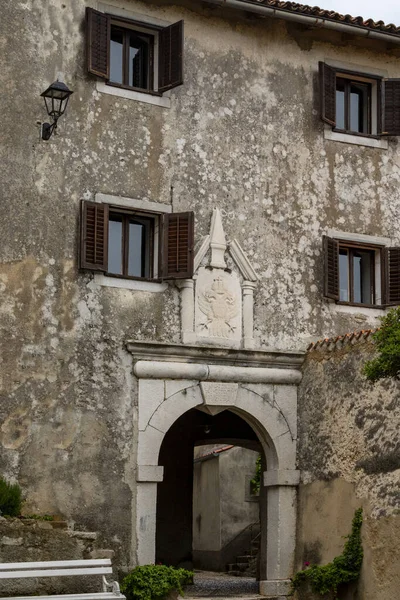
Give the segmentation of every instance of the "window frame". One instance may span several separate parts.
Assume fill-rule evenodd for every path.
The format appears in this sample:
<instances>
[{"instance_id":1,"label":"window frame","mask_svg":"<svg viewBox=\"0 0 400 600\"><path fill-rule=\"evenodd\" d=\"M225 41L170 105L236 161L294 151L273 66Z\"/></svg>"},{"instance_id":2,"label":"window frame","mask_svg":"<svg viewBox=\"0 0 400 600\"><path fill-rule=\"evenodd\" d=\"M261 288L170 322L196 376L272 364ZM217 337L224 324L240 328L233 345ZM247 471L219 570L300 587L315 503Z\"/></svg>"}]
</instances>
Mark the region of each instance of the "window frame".
<instances>
[{"instance_id":1,"label":"window frame","mask_svg":"<svg viewBox=\"0 0 400 600\"><path fill-rule=\"evenodd\" d=\"M338 76L336 79L336 92L337 94L338 81L344 81L344 130L336 126L332 129L336 132L353 135L359 135L365 137L373 136L372 131L372 95L373 91L372 86L372 82L368 81L360 81L356 79L348 77ZM366 109L367 113L366 118L367 131L365 132L355 131L350 128L350 118L351 86L358 83L367 86L367 96Z\"/></svg>"},{"instance_id":2,"label":"window frame","mask_svg":"<svg viewBox=\"0 0 400 600\"><path fill-rule=\"evenodd\" d=\"M178 212L173 212L169 210L152 210L152 208L130 206L126 204L121 205L111 202L81 200L79 268L83 270L96 271L113 278L150 282L162 282L168 280L175 280L192 279L194 272L194 211ZM139 277L127 275L127 266L123 267L123 273L110 273L108 260L110 211L114 214L127 214L127 218L154 218L154 224L153 228L154 234L151 240L151 251L153 269L151 277ZM125 239L120 242L126 266L129 255L128 238L125 233ZM141 204L156 204L137 200Z\"/></svg>"},{"instance_id":3,"label":"window frame","mask_svg":"<svg viewBox=\"0 0 400 600\"><path fill-rule=\"evenodd\" d=\"M335 303L342 305L358 307L375 308L382 308L386 305L382 301L386 296L385 281L385 273L383 253L384 246L344 240L334 238L338 243L338 251L340 257L340 250L344 249L348 250L348 267L349 271L348 276L349 301L340 300L340 285L339 288L339 299ZM371 281L373 282L372 293L374 299L374 303L362 303L354 302L354 269L351 257L356 250L369 251L374 253L374 259L371 263ZM380 275L379 279L381 304L376 302L378 295L378 282L376 270L377 253L379 253ZM339 265L339 278L340 276L340 263Z\"/></svg>"},{"instance_id":4,"label":"window frame","mask_svg":"<svg viewBox=\"0 0 400 600\"><path fill-rule=\"evenodd\" d=\"M381 98L382 92L381 90L383 77L369 74L357 71L353 71L341 68L331 67L336 72L336 85L338 79L345 79L349 81L349 86L353 82L365 83L369 84L370 88L368 98L368 133L354 131L350 129L341 129L336 126L332 126L332 131L343 134L367 138L378 139L382 137L379 133L381 130ZM376 133L373 132L373 113L375 113L372 106L374 94L376 97L375 102L376 104ZM345 102L345 125L346 123L346 109L348 112L348 107Z\"/></svg>"},{"instance_id":5,"label":"window frame","mask_svg":"<svg viewBox=\"0 0 400 600\"><path fill-rule=\"evenodd\" d=\"M109 71L111 77L111 36L113 27L123 32L123 47L122 74L123 84L111 81L109 77L105 82L107 86L158 96L163 95L156 89L157 85L156 60L158 57L158 36L157 31L162 28L155 26L147 26L142 23L136 23L135 21L125 20L109 15L111 19L110 26L110 43L109 58ZM149 45L150 51L148 70L148 88L143 88L132 86L126 83L129 76L129 57L128 53L129 49L127 38L129 30L153 39Z\"/></svg>"},{"instance_id":6,"label":"window frame","mask_svg":"<svg viewBox=\"0 0 400 600\"><path fill-rule=\"evenodd\" d=\"M349 137L349 143L356 143L357 138L364 138L367 145L384 148L384 146L374 144L368 144L367 141L378 140L382 143L385 137L400 136L400 108L398 99L400 92L400 78L388 78L382 74L377 75L366 72L339 66L335 66L334 61L319 61L319 76L320 116L322 121L330 126L325 128L326 134L329 130L338 138L330 137L325 138L340 141L348 141L344 138ZM370 113L371 117L370 132L366 133L337 128L336 114L337 84L337 78L354 80L354 82L367 83L371 84L370 103Z\"/></svg>"},{"instance_id":7,"label":"window frame","mask_svg":"<svg viewBox=\"0 0 400 600\"><path fill-rule=\"evenodd\" d=\"M159 276L159 268L161 263L160 250L160 245L158 237L160 226L161 213L153 213L150 211L142 211L135 209L130 210L125 207L113 205L109 205L109 222L111 219L112 215L121 215L122 219L122 241L121 245L122 253L122 274L113 273L108 270L109 264L109 251L108 254L107 268L105 276L139 281L158 282L163 281ZM150 231L148 258L150 275L141 277L128 275L129 257L129 221L136 217L138 221L146 219L153 221Z\"/></svg>"},{"instance_id":8,"label":"window frame","mask_svg":"<svg viewBox=\"0 0 400 600\"><path fill-rule=\"evenodd\" d=\"M100 11L90 7L86 7L86 46L87 72L103 80L104 89L98 90L118 96L132 93L132 99L168 107L168 103L161 96L184 83L184 20L167 25L155 24L145 17L141 20L127 18L123 15ZM143 33L154 37L153 66L153 76L152 89L147 89L126 85L126 77L123 83L110 82L111 28L111 23L123 30L130 29L138 34ZM145 99L154 97L153 101Z\"/></svg>"}]
</instances>

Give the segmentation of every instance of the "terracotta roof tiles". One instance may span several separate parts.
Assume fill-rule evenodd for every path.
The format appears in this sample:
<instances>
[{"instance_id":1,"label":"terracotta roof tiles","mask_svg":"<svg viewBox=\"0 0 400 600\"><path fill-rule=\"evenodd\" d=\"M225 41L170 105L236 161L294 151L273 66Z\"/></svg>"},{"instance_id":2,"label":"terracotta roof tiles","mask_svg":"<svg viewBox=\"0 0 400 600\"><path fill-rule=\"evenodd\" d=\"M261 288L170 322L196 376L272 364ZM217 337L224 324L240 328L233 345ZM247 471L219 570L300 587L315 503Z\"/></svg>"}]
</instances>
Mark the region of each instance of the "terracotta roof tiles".
<instances>
[{"instance_id":1,"label":"terracotta roof tiles","mask_svg":"<svg viewBox=\"0 0 400 600\"><path fill-rule=\"evenodd\" d=\"M380 328L376 328L374 329L368 329L349 333L319 340L310 344L307 349L307 353L308 352L324 348L328 349L332 349L336 347L346 345L350 343L354 343L360 341L364 341L368 339L371 335Z\"/></svg>"},{"instance_id":2,"label":"terracotta roof tiles","mask_svg":"<svg viewBox=\"0 0 400 600\"><path fill-rule=\"evenodd\" d=\"M332 10L322 9L317 6L306 5L293 2L285 2L277 0L241 0L243 3L258 4L284 12L296 13L305 16L314 16L318 18L336 22L364 29L400 36L400 27L392 23L388 24L381 20L377 22L370 18L366 19L360 16L352 16L348 14L344 15Z\"/></svg>"}]
</instances>

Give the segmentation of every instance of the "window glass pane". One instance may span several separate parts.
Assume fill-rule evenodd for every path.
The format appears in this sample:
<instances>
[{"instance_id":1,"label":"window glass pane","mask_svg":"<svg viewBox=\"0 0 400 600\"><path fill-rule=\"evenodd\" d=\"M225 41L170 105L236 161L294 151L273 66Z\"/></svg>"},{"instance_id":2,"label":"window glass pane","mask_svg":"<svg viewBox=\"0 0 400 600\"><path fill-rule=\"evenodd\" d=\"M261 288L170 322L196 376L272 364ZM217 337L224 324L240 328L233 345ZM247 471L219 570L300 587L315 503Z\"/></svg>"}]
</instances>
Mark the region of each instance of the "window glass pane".
<instances>
[{"instance_id":1,"label":"window glass pane","mask_svg":"<svg viewBox=\"0 0 400 600\"><path fill-rule=\"evenodd\" d=\"M341 129L345 129L345 90L344 81L341 79L337 79L336 94L336 128Z\"/></svg>"},{"instance_id":2,"label":"window glass pane","mask_svg":"<svg viewBox=\"0 0 400 600\"><path fill-rule=\"evenodd\" d=\"M115 83L122 84L123 82L123 32L115 28L111 27L110 55L110 81Z\"/></svg>"},{"instance_id":3,"label":"window glass pane","mask_svg":"<svg viewBox=\"0 0 400 600\"><path fill-rule=\"evenodd\" d=\"M150 41L147 36L142 36L139 34L132 33L130 36L129 57L129 86L141 88L145 89L149 89L149 65Z\"/></svg>"},{"instance_id":4,"label":"window glass pane","mask_svg":"<svg viewBox=\"0 0 400 600\"><path fill-rule=\"evenodd\" d=\"M364 84L360 84L352 82L350 89L350 130L355 132L368 133L368 95L369 86Z\"/></svg>"},{"instance_id":5,"label":"window glass pane","mask_svg":"<svg viewBox=\"0 0 400 600\"><path fill-rule=\"evenodd\" d=\"M355 251L353 254L353 273L354 295L354 302L359 303L373 304L373 294L372 267L373 253L366 251Z\"/></svg>"},{"instance_id":6,"label":"window glass pane","mask_svg":"<svg viewBox=\"0 0 400 600\"><path fill-rule=\"evenodd\" d=\"M145 228L143 224L135 222L129 222L129 245L128 268L128 276L141 277L145 276Z\"/></svg>"},{"instance_id":7,"label":"window glass pane","mask_svg":"<svg viewBox=\"0 0 400 600\"><path fill-rule=\"evenodd\" d=\"M349 302L349 274L348 253L346 249L340 249L339 254L339 280L340 296L339 294L340 301Z\"/></svg>"},{"instance_id":8,"label":"window glass pane","mask_svg":"<svg viewBox=\"0 0 400 600\"><path fill-rule=\"evenodd\" d=\"M108 272L115 274L122 274L122 219L117 216L110 215L109 222L108 258Z\"/></svg>"}]
</instances>

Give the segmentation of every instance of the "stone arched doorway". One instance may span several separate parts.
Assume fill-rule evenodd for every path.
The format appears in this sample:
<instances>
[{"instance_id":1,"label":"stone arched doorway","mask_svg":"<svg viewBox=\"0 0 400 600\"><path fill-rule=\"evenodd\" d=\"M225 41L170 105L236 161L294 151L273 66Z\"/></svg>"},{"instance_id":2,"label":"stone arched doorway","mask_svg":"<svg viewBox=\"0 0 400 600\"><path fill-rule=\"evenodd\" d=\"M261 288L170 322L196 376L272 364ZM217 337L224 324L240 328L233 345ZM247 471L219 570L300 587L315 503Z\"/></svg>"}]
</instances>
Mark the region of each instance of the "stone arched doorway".
<instances>
[{"instance_id":1,"label":"stone arched doorway","mask_svg":"<svg viewBox=\"0 0 400 600\"><path fill-rule=\"evenodd\" d=\"M265 541L266 529L266 502L265 493L261 493L257 503L246 503L243 498L245 490L245 471L240 472L240 460L246 452L252 463L251 477L255 474L257 453L263 454L261 445L253 429L240 416L229 410L222 411L215 415L208 414L200 407L189 410L176 420L164 437L160 450L159 463L163 468L163 481L158 484L156 535L156 561L165 564L216 571L225 571L227 564L234 562L237 555L242 554L249 548L250 543L248 527L250 523L261 537L261 551L258 558L259 567L256 571L266 573ZM222 446L227 450L236 449L228 455L210 454L202 464L194 464L194 449L199 446L208 449ZM222 483L220 469L221 462L231 470L231 475ZM197 513L196 526L192 509L200 504L204 505ZM200 470L195 467L201 467L203 488L198 486ZM195 499L193 488L195 481L197 492ZM237 458L230 466L233 455ZM193 536L194 525L197 535ZM252 520L247 520L251 514ZM213 457L220 459L216 462ZM194 478L195 471L198 477Z\"/></svg>"},{"instance_id":2,"label":"stone arched doorway","mask_svg":"<svg viewBox=\"0 0 400 600\"><path fill-rule=\"evenodd\" d=\"M288 592L289 579L293 572L296 520L296 487L300 478L296 470L297 408L297 385L301 379L300 368L303 356L299 354L284 354L261 352L246 353L245 358L240 351L220 350L132 343L127 345L137 361L133 371L139 382L139 427L137 457L136 536L136 563L141 564L154 563L156 554L156 516L157 484L163 480L163 468L159 464L160 449L166 433L183 414L196 408L214 415L227 410L240 416L254 431L263 449L267 465L263 480L267 496L267 512L266 559L265 572L261 573L260 592L269 595L284 595Z\"/></svg>"}]
</instances>

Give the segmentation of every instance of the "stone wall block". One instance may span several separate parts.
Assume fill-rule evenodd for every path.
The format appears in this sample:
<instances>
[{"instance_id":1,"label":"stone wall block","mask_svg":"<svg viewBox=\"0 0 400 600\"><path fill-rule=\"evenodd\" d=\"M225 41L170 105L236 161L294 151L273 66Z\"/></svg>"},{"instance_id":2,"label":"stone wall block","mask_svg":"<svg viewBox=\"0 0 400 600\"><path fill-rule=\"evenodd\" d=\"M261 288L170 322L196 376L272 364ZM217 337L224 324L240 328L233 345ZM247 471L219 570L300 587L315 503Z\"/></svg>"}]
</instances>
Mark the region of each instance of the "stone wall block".
<instances>
[{"instance_id":1,"label":"stone wall block","mask_svg":"<svg viewBox=\"0 0 400 600\"><path fill-rule=\"evenodd\" d=\"M203 403L199 387L183 389L179 394L175 394L164 402L153 415L150 421L150 426L155 428L160 431L166 433L173 423L185 412Z\"/></svg>"},{"instance_id":2,"label":"stone wall block","mask_svg":"<svg viewBox=\"0 0 400 600\"><path fill-rule=\"evenodd\" d=\"M158 430L151 426L148 426L146 431L139 431L138 440L138 458L137 456L138 466L145 465L158 465L158 456L160 447L164 436L164 432Z\"/></svg>"},{"instance_id":3,"label":"stone wall block","mask_svg":"<svg viewBox=\"0 0 400 600\"><path fill-rule=\"evenodd\" d=\"M180 380L165 380L165 399L168 399L175 394L185 389L198 386L198 381L192 380L178 379Z\"/></svg>"},{"instance_id":4,"label":"stone wall block","mask_svg":"<svg viewBox=\"0 0 400 600\"><path fill-rule=\"evenodd\" d=\"M164 381L153 379L149 380L143 379L139 379L139 430L144 432L152 416L160 405L164 400Z\"/></svg>"},{"instance_id":5,"label":"stone wall block","mask_svg":"<svg viewBox=\"0 0 400 600\"><path fill-rule=\"evenodd\" d=\"M297 390L296 386L284 385L274 385L274 393L273 398L277 409L281 411L287 421L290 430L293 438L297 439Z\"/></svg>"},{"instance_id":6,"label":"stone wall block","mask_svg":"<svg viewBox=\"0 0 400 600\"><path fill-rule=\"evenodd\" d=\"M236 398L238 390L238 383L202 382L201 382L200 386L205 404L213 406L234 406L236 403Z\"/></svg>"}]
</instances>

